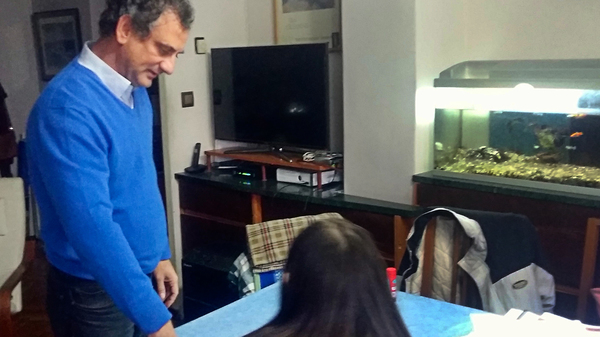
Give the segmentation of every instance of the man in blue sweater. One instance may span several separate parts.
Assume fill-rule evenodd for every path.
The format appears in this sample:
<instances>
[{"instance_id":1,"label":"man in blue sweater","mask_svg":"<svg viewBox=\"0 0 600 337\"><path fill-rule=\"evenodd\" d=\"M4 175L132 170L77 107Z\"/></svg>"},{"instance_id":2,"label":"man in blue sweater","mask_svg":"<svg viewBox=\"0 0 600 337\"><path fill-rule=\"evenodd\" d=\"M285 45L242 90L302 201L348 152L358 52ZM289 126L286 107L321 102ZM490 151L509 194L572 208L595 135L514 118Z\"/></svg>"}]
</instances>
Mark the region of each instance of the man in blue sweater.
<instances>
[{"instance_id":1,"label":"man in blue sweater","mask_svg":"<svg viewBox=\"0 0 600 337\"><path fill-rule=\"evenodd\" d=\"M176 55L183 51L194 14L188 0L109 0L99 22L101 38L94 43L87 43L81 54L50 82L33 107L27 129L31 181L42 215L42 234L51 268L49 272L47 307L54 333L57 337L68 336L175 336L168 309L179 293L177 276L171 264L164 209L160 197L152 154L152 108L146 89L160 73L173 73Z\"/></svg>"}]
</instances>

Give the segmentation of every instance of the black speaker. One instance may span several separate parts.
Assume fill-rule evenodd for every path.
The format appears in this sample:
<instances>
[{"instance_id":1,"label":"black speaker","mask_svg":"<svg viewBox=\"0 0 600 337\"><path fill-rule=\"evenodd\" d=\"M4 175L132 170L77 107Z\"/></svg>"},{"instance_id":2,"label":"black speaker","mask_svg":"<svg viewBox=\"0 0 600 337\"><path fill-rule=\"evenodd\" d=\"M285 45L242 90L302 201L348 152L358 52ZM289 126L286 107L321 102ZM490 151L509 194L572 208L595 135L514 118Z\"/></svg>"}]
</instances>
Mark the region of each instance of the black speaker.
<instances>
[{"instance_id":1,"label":"black speaker","mask_svg":"<svg viewBox=\"0 0 600 337\"><path fill-rule=\"evenodd\" d=\"M233 245L228 242L214 242L210 243L206 243L201 246L196 248L182 260L183 293L184 311L185 323L190 321L222 307L239 299L239 293L237 288L228 278L229 272L233 267L233 263L238 256L243 252L244 247Z\"/></svg>"}]
</instances>

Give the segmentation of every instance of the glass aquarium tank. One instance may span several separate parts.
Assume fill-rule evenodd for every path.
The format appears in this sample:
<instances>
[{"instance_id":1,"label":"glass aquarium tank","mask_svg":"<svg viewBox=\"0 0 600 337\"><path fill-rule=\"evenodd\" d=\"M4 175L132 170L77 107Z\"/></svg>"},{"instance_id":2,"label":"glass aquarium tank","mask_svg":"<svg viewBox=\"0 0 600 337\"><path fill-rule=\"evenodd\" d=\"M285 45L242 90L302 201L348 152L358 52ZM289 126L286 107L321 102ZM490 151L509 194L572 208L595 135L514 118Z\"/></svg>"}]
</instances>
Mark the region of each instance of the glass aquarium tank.
<instances>
[{"instance_id":1,"label":"glass aquarium tank","mask_svg":"<svg viewBox=\"0 0 600 337\"><path fill-rule=\"evenodd\" d=\"M525 180L593 188L600 188L600 60L538 60L534 61L485 61L461 63L445 70L435 82L436 103L434 137L434 164L437 171L511 178L516 182Z\"/></svg>"}]
</instances>

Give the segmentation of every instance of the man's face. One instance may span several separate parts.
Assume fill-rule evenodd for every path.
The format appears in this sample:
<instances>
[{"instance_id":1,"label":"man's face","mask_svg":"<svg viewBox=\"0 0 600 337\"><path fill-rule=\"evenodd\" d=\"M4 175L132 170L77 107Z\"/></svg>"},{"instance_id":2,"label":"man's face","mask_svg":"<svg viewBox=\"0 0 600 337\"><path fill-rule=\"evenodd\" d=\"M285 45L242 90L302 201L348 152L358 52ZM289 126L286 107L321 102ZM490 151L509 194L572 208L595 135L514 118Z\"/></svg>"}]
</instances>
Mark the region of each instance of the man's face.
<instances>
[{"instance_id":1,"label":"man's face","mask_svg":"<svg viewBox=\"0 0 600 337\"><path fill-rule=\"evenodd\" d=\"M124 76L131 81L134 86L139 86L150 87L154 78L163 73L172 74L177 56L183 49L187 40L189 31L182 26L177 15L170 11L165 11L154 24L148 36L144 40L132 31L129 37L123 45L124 49L125 64L126 64Z\"/></svg>"}]
</instances>

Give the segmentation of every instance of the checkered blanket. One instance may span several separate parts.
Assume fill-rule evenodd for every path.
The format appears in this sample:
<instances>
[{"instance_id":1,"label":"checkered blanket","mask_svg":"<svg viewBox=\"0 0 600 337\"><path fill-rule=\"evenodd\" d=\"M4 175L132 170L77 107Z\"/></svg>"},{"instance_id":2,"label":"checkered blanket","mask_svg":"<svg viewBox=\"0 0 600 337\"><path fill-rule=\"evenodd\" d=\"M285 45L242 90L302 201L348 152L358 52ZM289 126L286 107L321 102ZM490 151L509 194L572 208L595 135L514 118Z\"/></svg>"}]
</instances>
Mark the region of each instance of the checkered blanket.
<instances>
[{"instance_id":1,"label":"checkered blanket","mask_svg":"<svg viewBox=\"0 0 600 337\"><path fill-rule=\"evenodd\" d=\"M312 215L286 219L274 220L246 226L247 235L251 259L253 263L253 269L254 273L259 273L282 269L285 265L291 244L296 237L308 226L318 221L332 218L339 219L343 218L337 213L324 213L319 215Z\"/></svg>"}]
</instances>

